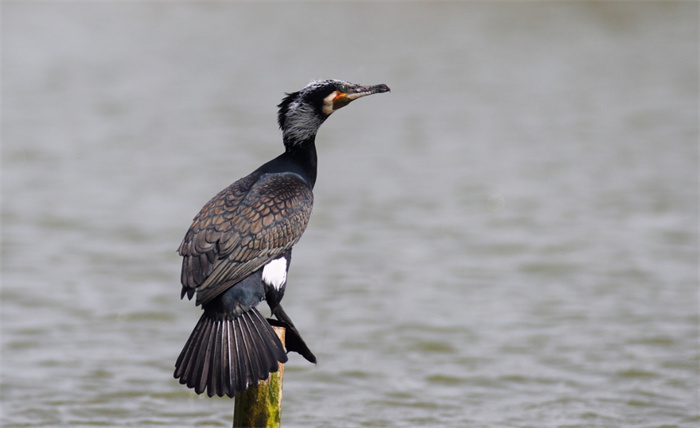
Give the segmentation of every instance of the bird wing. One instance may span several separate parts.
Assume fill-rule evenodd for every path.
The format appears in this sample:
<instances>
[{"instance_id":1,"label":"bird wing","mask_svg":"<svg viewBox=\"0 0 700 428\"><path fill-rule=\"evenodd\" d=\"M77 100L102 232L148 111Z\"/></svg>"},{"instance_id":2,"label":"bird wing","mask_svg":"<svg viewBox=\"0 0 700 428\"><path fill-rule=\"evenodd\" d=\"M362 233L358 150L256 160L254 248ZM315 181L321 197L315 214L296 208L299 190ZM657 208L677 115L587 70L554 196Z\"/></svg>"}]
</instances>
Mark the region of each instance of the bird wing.
<instances>
[{"instance_id":1,"label":"bird wing","mask_svg":"<svg viewBox=\"0 0 700 428\"><path fill-rule=\"evenodd\" d=\"M205 304L269 262L281 256L299 240L306 227L312 210L313 194L309 186L299 175L292 173L258 174L254 173L234 183L210 200L195 218L177 252L183 257L181 279L183 288L182 297L187 294L190 299L196 290L196 304Z\"/></svg>"}]
</instances>

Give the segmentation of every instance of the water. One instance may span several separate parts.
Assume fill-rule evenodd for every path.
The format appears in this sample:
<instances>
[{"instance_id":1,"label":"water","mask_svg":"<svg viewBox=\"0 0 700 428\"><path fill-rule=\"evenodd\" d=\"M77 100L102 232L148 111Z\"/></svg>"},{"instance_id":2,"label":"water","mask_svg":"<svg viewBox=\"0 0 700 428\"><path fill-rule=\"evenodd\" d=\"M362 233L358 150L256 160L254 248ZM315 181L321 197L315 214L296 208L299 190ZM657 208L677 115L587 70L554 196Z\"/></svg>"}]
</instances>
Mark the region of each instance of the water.
<instances>
[{"instance_id":1,"label":"water","mask_svg":"<svg viewBox=\"0 0 700 428\"><path fill-rule=\"evenodd\" d=\"M173 363L200 314L191 302L179 301L179 259L175 251L194 214L214 193L282 151L274 110L285 91L297 90L313 78L339 78L360 83L388 83L393 92L364 99L338 113L323 126L318 138L320 165L314 213L305 236L296 247L285 307L320 360L316 367L293 355L285 370L283 421L285 426L464 426L479 427L698 426L698 5L694 2L527 3L294 4L154 3L3 3L3 147L2 420L4 426L231 426L232 400L200 398L172 379Z\"/></svg>"}]
</instances>

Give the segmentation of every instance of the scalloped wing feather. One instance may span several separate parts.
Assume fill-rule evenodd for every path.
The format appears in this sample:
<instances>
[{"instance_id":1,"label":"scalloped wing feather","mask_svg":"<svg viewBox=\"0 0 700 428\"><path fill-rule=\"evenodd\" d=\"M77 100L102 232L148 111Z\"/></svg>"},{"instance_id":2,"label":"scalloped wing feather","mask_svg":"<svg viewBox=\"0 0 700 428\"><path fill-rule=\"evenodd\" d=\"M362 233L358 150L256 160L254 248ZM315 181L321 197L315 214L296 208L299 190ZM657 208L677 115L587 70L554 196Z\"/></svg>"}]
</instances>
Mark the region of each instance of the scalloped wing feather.
<instances>
[{"instance_id":1,"label":"scalloped wing feather","mask_svg":"<svg viewBox=\"0 0 700 428\"><path fill-rule=\"evenodd\" d=\"M205 304L239 281L262 267L270 261L281 256L299 240L308 223L313 203L312 191L301 177L294 173L253 174L238 181L222 191L205 205L195 218L178 251L183 257L181 281L183 286L183 297L186 293L190 299L196 290L198 304Z\"/></svg>"}]
</instances>

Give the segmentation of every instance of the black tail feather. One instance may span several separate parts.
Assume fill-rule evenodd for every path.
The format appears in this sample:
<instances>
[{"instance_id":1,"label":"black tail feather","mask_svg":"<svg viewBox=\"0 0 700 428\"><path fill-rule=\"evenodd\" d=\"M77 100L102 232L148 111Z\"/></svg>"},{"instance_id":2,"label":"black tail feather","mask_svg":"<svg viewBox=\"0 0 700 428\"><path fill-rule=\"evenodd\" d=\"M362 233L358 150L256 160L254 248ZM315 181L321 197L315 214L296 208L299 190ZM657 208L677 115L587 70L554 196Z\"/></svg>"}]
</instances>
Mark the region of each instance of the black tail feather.
<instances>
[{"instance_id":1,"label":"black tail feather","mask_svg":"<svg viewBox=\"0 0 700 428\"><path fill-rule=\"evenodd\" d=\"M223 385L224 381L222 378L226 368L222 366L223 362L223 349L225 348L223 340L216 340L216 338L221 338L225 337L223 330L223 323L215 323L212 330L212 339L211 344L212 348L211 361L207 378L207 387L209 391L220 391L224 394L224 389Z\"/></svg>"},{"instance_id":2,"label":"black tail feather","mask_svg":"<svg viewBox=\"0 0 700 428\"><path fill-rule=\"evenodd\" d=\"M209 396L227 396L232 397L263 379L267 379L269 374L278 370L279 364L287 361L285 350L269 323L254 308L233 319L227 319L223 317L216 317L205 311L186 343L176 362L174 377L200 394L206 391Z\"/></svg>"}]
</instances>

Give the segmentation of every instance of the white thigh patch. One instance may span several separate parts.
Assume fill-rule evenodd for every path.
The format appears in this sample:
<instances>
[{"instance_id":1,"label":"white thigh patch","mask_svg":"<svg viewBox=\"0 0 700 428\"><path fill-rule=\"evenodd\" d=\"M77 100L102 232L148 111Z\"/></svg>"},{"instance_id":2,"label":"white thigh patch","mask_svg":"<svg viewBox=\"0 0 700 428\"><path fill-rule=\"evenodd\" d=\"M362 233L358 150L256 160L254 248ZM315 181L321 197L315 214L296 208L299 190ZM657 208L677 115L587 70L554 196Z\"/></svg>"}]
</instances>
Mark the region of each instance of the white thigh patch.
<instances>
[{"instance_id":1,"label":"white thigh patch","mask_svg":"<svg viewBox=\"0 0 700 428\"><path fill-rule=\"evenodd\" d=\"M278 291L286 281L287 273L287 260L283 257L279 258L271 261L264 266L262 273L262 280L267 284L273 287Z\"/></svg>"}]
</instances>

